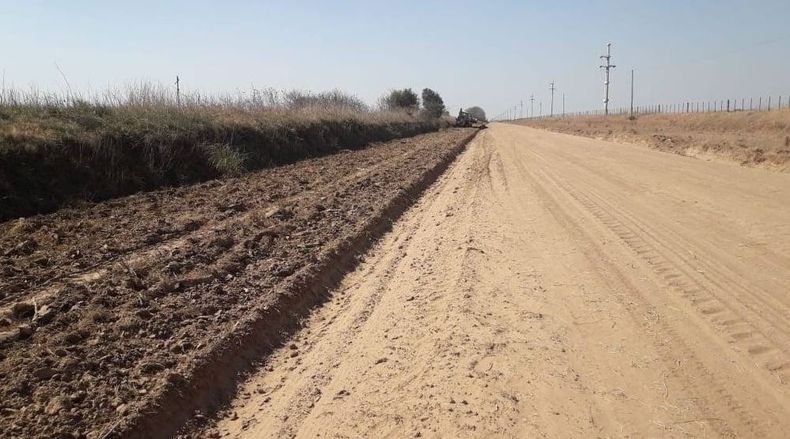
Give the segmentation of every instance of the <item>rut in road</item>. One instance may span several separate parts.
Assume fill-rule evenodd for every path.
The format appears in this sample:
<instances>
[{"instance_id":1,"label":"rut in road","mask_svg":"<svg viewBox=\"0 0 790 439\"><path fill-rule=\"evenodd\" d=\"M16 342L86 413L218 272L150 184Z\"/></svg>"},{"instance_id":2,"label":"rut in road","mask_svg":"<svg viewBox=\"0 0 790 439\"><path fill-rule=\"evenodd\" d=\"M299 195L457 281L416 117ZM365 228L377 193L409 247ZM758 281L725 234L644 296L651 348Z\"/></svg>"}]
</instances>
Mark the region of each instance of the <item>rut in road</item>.
<instances>
[{"instance_id":1,"label":"rut in road","mask_svg":"<svg viewBox=\"0 0 790 439\"><path fill-rule=\"evenodd\" d=\"M602 436L667 437L787 437L790 433L788 380L790 351L790 257L790 176L686 158L645 149L496 123L480 135L432 189L393 228L333 294L332 300L310 317L288 345L276 352L244 383L230 408L195 436L260 437L579 437Z\"/></svg>"}]
</instances>

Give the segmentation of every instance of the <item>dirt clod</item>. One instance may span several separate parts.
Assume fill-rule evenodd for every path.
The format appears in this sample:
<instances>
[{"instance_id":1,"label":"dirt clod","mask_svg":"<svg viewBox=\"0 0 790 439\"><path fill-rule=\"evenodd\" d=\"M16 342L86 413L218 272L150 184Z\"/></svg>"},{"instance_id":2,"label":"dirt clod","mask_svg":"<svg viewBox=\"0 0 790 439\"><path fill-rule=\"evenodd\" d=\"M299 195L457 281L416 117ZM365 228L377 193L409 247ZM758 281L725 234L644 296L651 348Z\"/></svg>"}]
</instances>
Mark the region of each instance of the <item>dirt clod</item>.
<instances>
[{"instance_id":1,"label":"dirt clod","mask_svg":"<svg viewBox=\"0 0 790 439\"><path fill-rule=\"evenodd\" d=\"M33 304L24 302L18 302L13 305L11 309L11 313L13 317L17 319L21 319L32 318L35 312L35 307Z\"/></svg>"},{"instance_id":2,"label":"dirt clod","mask_svg":"<svg viewBox=\"0 0 790 439\"><path fill-rule=\"evenodd\" d=\"M47 404L45 409L45 413L49 415L55 415L62 411L69 409L71 405L70 401L66 397L62 396L56 396L50 400Z\"/></svg>"}]
</instances>

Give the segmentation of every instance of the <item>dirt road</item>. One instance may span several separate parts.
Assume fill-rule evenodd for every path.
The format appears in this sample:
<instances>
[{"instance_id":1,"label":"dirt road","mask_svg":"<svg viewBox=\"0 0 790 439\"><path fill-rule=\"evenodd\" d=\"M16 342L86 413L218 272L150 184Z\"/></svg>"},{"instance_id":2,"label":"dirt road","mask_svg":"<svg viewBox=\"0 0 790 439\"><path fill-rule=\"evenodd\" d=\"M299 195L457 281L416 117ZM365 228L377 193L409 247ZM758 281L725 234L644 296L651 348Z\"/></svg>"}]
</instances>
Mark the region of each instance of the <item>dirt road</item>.
<instances>
[{"instance_id":1,"label":"dirt road","mask_svg":"<svg viewBox=\"0 0 790 439\"><path fill-rule=\"evenodd\" d=\"M398 223L292 339L245 382L231 408L201 435L243 437L786 437L790 436L790 224L790 175L703 161L655 151L497 123L481 133L445 175Z\"/></svg>"}]
</instances>

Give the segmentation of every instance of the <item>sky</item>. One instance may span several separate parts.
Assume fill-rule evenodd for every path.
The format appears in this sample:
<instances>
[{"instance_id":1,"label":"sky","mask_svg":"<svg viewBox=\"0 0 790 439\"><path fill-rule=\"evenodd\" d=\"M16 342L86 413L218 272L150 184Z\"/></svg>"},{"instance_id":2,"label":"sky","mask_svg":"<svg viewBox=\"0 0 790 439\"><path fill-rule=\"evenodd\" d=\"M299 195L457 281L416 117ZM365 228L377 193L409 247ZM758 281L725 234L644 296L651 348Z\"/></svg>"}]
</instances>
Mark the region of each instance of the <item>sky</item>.
<instances>
[{"instance_id":1,"label":"sky","mask_svg":"<svg viewBox=\"0 0 790 439\"><path fill-rule=\"evenodd\" d=\"M439 91L453 114L461 106L482 106L491 118L523 101L526 114L529 110L528 96L535 95L534 112L549 112L549 82L556 82L555 112L561 111L562 94L567 112L602 108L603 74L599 65L607 43L612 42L611 107L627 106L630 98L630 70L635 69L635 100L637 105L765 96L790 96L790 0L539 1L411 1L298 1L191 0L187 1L0 0L0 67L5 87L65 91L65 79L73 90L95 91L143 80L171 85L178 74L184 90L218 93L269 87L318 91L340 88L372 103L389 89L409 87L418 91L426 87Z\"/></svg>"}]
</instances>

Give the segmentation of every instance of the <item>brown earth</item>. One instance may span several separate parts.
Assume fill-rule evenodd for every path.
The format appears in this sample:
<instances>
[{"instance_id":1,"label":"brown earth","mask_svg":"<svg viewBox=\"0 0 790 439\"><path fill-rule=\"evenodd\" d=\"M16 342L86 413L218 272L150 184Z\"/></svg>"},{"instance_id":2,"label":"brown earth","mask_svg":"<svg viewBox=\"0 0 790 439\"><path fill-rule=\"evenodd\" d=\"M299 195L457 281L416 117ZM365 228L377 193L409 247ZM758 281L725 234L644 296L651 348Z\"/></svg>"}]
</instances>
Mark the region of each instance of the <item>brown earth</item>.
<instances>
[{"instance_id":1,"label":"brown earth","mask_svg":"<svg viewBox=\"0 0 790 439\"><path fill-rule=\"evenodd\" d=\"M276 351L244 383L230 407L206 428L188 433L196 437L266 438L271 437L790 437L790 293L790 175L689 158L648 149L504 124L493 124L474 140L449 170L332 292L330 301L311 315L286 345Z\"/></svg>"},{"instance_id":2,"label":"brown earth","mask_svg":"<svg viewBox=\"0 0 790 439\"><path fill-rule=\"evenodd\" d=\"M196 410L209 413L249 363L277 344L310 306L323 300L323 295L355 262L355 258L449 162L476 131L459 129L423 135L258 172L249 176L154 192L0 224L0 437L166 437Z\"/></svg>"},{"instance_id":3,"label":"brown earth","mask_svg":"<svg viewBox=\"0 0 790 439\"><path fill-rule=\"evenodd\" d=\"M639 115L634 121L623 115L534 119L522 120L515 123L536 128L612 141L642 144L658 150L709 160L736 162L746 166L755 166L785 172L790 171L790 110L785 109L769 112L728 112L712 113L654 114Z\"/></svg>"}]
</instances>

